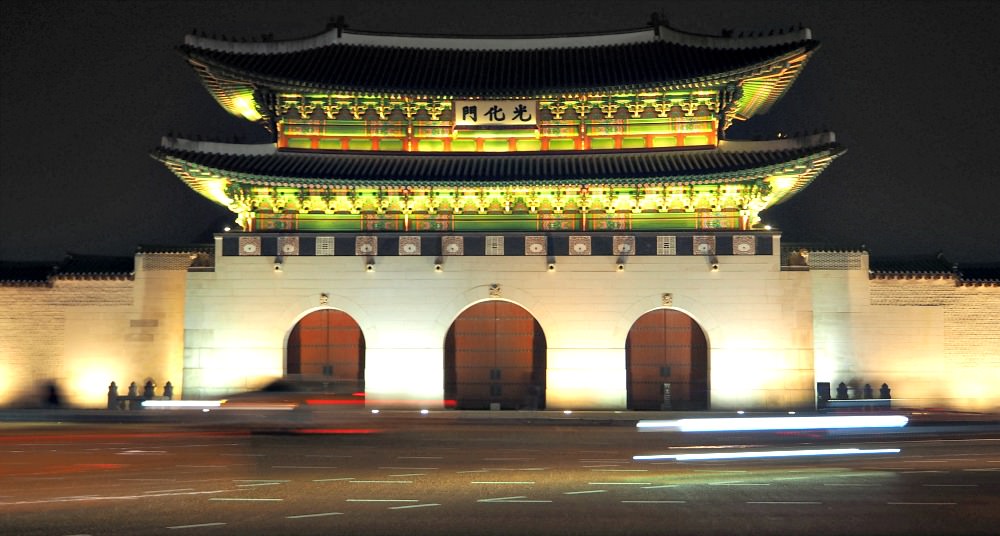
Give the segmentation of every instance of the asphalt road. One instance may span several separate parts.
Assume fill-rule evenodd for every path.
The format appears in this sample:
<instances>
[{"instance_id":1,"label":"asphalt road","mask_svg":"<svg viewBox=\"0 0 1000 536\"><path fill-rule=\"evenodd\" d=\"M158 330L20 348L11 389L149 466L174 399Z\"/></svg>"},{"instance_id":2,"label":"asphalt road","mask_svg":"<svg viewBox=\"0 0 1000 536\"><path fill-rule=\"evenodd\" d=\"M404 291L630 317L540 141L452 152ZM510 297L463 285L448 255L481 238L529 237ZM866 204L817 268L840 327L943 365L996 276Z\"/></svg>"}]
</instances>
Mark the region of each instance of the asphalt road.
<instances>
[{"instance_id":1,"label":"asphalt road","mask_svg":"<svg viewBox=\"0 0 1000 536\"><path fill-rule=\"evenodd\" d=\"M313 429L301 434L254 433L237 426L183 426L175 424L0 424L0 535L175 534L193 535L250 534L808 534L995 534L1000 526L1000 429L997 425L925 427L890 433L641 433L627 423L518 423L426 421L416 418L350 423L350 427ZM711 461L634 461L633 455L842 448L899 449L893 454Z\"/></svg>"}]
</instances>

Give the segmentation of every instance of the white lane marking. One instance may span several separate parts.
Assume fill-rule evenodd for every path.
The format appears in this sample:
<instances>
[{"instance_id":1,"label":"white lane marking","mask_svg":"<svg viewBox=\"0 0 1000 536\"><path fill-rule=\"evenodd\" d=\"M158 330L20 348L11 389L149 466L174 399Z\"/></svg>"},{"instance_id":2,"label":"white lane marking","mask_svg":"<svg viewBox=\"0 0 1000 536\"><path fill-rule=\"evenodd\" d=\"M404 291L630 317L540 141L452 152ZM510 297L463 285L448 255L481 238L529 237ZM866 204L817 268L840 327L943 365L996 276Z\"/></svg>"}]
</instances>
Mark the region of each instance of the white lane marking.
<instances>
[{"instance_id":1,"label":"white lane marking","mask_svg":"<svg viewBox=\"0 0 1000 536\"><path fill-rule=\"evenodd\" d=\"M483 458L484 461L517 461L528 460L532 460L535 458L525 457L496 457L492 458Z\"/></svg>"},{"instance_id":2,"label":"white lane marking","mask_svg":"<svg viewBox=\"0 0 1000 536\"><path fill-rule=\"evenodd\" d=\"M749 483L742 481L725 481L723 482L718 482L708 483L708 485L719 486L724 486L728 485L733 486L743 486L741 485L756 486L760 485L767 486L771 484L767 483Z\"/></svg>"},{"instance_id":3,"label":"white lane marking","mask_svg":"<svg viewBox=\"0 0 1000 536\"><path fill-rule=\"evenodd\" d=\"M183 529L198 528L227 525L226 523L220 522L214 522L212 523L207 523L187 525L172 526L164 527L167 529Z\"/></svg>"},{"instance_id":4,"label":"white lane marking","mask_svg":"<svg viewBox=\"0 0 1000 536\"><path fill-rule=\"evenodd\" d=\"M233 453L231 454L221 454L221 456L236 457L263 457L267 455L263 454L259 454L241 453Z\"/></svg>"},{"instance_id":5,"label":"white lane marking","mask_svg":"<svg viewBox=\"0 0 1000 536\"><path fill-rule=\"evenodd\" d=\"M745 473L750 472L747 470L723 470L701 469L695 469L694 472L722 473Z\"/></svg>"},{"instance_id":6,"label":"white lane marking","mask_svg":"<svg viewBox=\"0 0 1000 536\"><path fill-rule=\"evenodd\" d=\"M874 487L881 486L881 484L871 483L825 483L822 485L827 486L850 487Z\"/></svg>"},{"instance_id":7,"label":"white lane marking","mask_svg":"<svg viewBox=\"0 0 1000 536\"><path fill-rule=\"evenodd\" d=\"M527 499L527 496L514 496L510 497L506 497L485 499L480 499L476 502L491 503L550 503L554 501L550 500L531 500Z\"/></svg>"},{"instance_id":8,"label":"white lane marking","mask_svg":"<svg viewBox=\"0 0 1000 536\"><path fill-rule=\"evenodd\" d=\"M158 490L145 491L142 493L147 494L158 494L169 493L189 491L193 491L193 488L182 488L178 489Z\"/></svg>"},{"instance_id":9,"label":"white lane marking","mask_svg":"<svg viewBox=\"0 0 1000 536\"><path fill-rule=\"evenodd\" d=\"M493 484L525 484L532 485L536 483L532 481L473 481L469 484L488 484L486 485Z\"/></svg>"},{"instance_id":10,"label":"white lane marking","mask_svg":"<svg viewBox=\"0 0 1000 536\"><path fill-rule=\"evenodd\" d=\"M290 480L268 479L234 479L233 482L252 483L285 483L290 482Z\"/></svg>"},{"instance_id":11,"label":"white lane marking","mask_svg":"<svg viewBox=\"0 0 1000 536\"><path fill-rule=\"evenodd\" d=\"M911 474L932 473L945 473L949 471L937 470L914 470L912 471L902 471L901 474Z\"/></svg>"},{"instance_id":12,"label":"white lane marking","mask_svg":"<svg viewBox=\"0 0 1000 536\"><path fill-rule=\"evenodd\" d=\"M818 501L747 501L746 504L788 504L793 505L816 504L823 504Z\"/></svg>"},{"instance_id":13,"label":"white lane marking","mask_svg":"<svg viewBox=\"0 0 1000 536\"><path fill-rule=\"evenodd\" d=\"M394 474L388 475L388 476L396 478L400 477L419 476L424 476L427 474L425 473L408 473L404 474Z\"/></svg>"},{"instance_id":14,"label":"white lane marking","mask_svg":"<svg viewBox=\"0 0 1000 536\"><path fill-rule=\"evenodd\" d=\"M120 478L117 480L124 481L151 482L168 481L174 481L177 479L169 478Z\"/></svg>"},{"instance_id":15,"label":"white lane marking","mask_svg":"<svg viewBox=\"0 0 1000 536\"><path fill-rule=\"evenodd\" d=\"M409 480L350 480L349 483L358 483L381 484L410 484L413 482Z\"/></svg>"},{"instance_id":16,"label":"white lane marking","mask_svg":"<svg viewBox=\"0 0 1000 536\"><path fill-rule=\"evenodd\" d=\"M287 519L299 519L321 517L339 515L344 515L340 512L325 512L327 513L304 514L298 515L294 515L286 516Z\"/></svg>"},{"instance_id":17,"label":"white lane marking","mask_svg":"<svg viewBox=\"0 0 1000 536\"><path fill-rule=\"evenodd\" d=\"M952 502L888 502L885 504L892 505L955 505L958 503Z\"/></svg>"},{"instance_id":18,"label":"white lane marking","mask_svg":"<svg viewBox=\"0 0 1000 536\"><path fill-rule=\"evenodd\" d=\"M397 459L443 459L443 457L441 456L398 456Z\"/></svg>"},{"instance_id":19,"label":"white lane marking","mask_svg":"<svg viewBox=\"0 0 1000 536\"><path fill-rule=\"evenodd\" d=\"M774 478L775 481L798 480L801 480L810 478L811 477L800 476L798 477L788 477Z\"/></svg>"},{"instance_id":20,"label":"white lane marking","mask_svg":"<svg viewBox=\"0 0 1000 536\"><path fill-rule=\"evenodd\" d=\"M316 482L321 482L342 481L351 481L355 479L351 478L329 478L327 479L314 479L311 481Z\"/></svg>"},{"instance_id":21,"label":"white lane marking","mask_svg":"<svg viewBox=\"0 0 1000 536\"><path fill-rule=\"evenodd\" d=\"M281 465L276 465L271 468L278 469L334 469L338 466L303 466Z\"/></svg>"},{"instance_id":22,"label":"white lane marking","mask_svg":"<svg viewBox=\"0 0 1000 536\"><path fill-rule=\"evenodd\" d=\"M164 450L128 450L116 453L116 455L131 455L154 454L165 454L168 452Z\"/></svg>"},{"instance_id":23,"label":"white lane marking","mask_svg":"<svg viewBox=\"0 0 1000 536\"><path fill-rule=\"evenodd\" d=\"M593 469L592 472L648 472L648 469Z\"/></svg>"},{"instance_id":24,"label":"white lane marking","mask_svg":"<svg viewBox=\"0 0 1000 536\"><path fill-rule=\"evenodd\" d=\"M963 471L972 472L987 472L1000 471L1000 468L971 468L969 469L962 469Z\"/></svg>"},{"instance_id":25,"label":"white lane marking","mask_svg":"<svg viewBox=\"0 0 1000 536\"><path fill-rule=\"evenodd\" d=\"M439 506L441 505L438 503L423 503L425 504L406 505L400 506L390 507L388 508L393 510L400 509L408 509Z\"/></svg>"},{"instance_id":26,"label":"white lane marking","mask_svg":"<svg viewBox=\"0 0 1000 536\"><path fill-rule=\"evenodd\" d=\"M564 494L569 495L589 494L598 493L603 493L607 491L605 490L587 490L583 491L578 491L564 492Z\"/></svg>"},{"instance_id":27,"label":"white lane marking","mask_svg":"<svg viewBox=\"0 0 1000 536\"><path fill-rule=\"evenodd\" d=\"M688 501L680 500L622 500L621 503L644 504L686 504Z\"/></svg>"},{"instance_id":28,"label":"white lane marking","mask_svg":"<svg viewBox=\"0 0 1000 536\"><path fill-rule=\"evenodd\" d=\"M631 485L648 486L653 484L649 482L588 482L588 485Z\"/></svg>"},{"instance_id":29,"label":"white lane marking","mask_svg":"<svg viewBox=\"0 0 1000 536\"><path fill-rule=\"evenodd\" d=\"M417 499L346 499L346 502L411 502L415 503L420 501Z\"/></svg>"},{"instance_id":30,"label":"white lane marking","mask_svg":"<svg viewBox=\"0 0 1000 536\"><path fill-rule=\"evenodd\" d=\"M238 501L261 502L273 502L282 501L285 499L279 498L230 498L214 497L209 499L211 501Z\"/></svg>"},{"instance_id":31,"label":"white lane marking","mask_svg":"<svg viewBox=\"0 0 1000 536\"><path fill-rule=\"evenodd\" d=\"M457 471L456 474L477 473L484 473L489 472L488 470L484 469L480 469L478 470L473 470Z\"/></svg>"},{"instance_id":32,"label":"white lane marking","mask_svg":"<svg viewBox=\"0 0 1000 536\"><path fill-rule=\"evenodd\" d=\"M379 469L388 470L438 470L438 467L408 467L386 466L380 466Z\"/></svg>"},{"instance_id":33,"label":"white lane marking","mask_svg":"<svg viewBox=\"0 0 1000 536\"><path fill-rule=\"evenodd\" d=\"M238 484L235 486L240 487L253 487L268 486L279 485L283 483L277 482L262 482L260 483L256 483Z\"/></svg>"},{"instance_id":34,"label":"white lane marking","mask_svg":"<svg viewBox=\"0 0 1000 536\"><path fill-rule=\"evenodd\" d=\"M591 468L610 467L617 467L623 465L621 464L601 464L599 465L591 465L581 466L584 468Z\"/></svg>"},{"instance_id":35,"label":"white lane marking","mask_svg":"<svg viewBox=\"0 0 1000 536\"><path fill-rule=\"evenodd\" d=\"M666 484L664 485L659 485L645 486L641 489L653 489L672 488L680 486L677 484Z\"/></svg>"},{"instance_id":36,"label":"white lane marking","mask_svg":"<svg viewBox=\"0 0 1000 536\"><path fill-rule=\"evenodd\" d=\"M978 487L978 484L922 484L923 486L928 487Z\"/></svg>"},{"instance_id":37,"label":"white lane marking","mask_svg":"<svg viewBox=\"0 0 1000 536\"><path fill-rule=\"evenodd\" d=\"M550 467L532 467L530 468L491 468L488 470L499 471L541 471L548 470Z\"/></svg>"},{"instance_id":38,"label":"white lane marking","mask_svg":"<svg viewBox=\"0 0 1000 536\"><path fill-rule=\"evenodd\" d=\"M195 468L199 469L210 468L224 468L229 466L227 465L176 465L176 467L183 468Z\"/></svg>"},{"instance_id":39,"label":"white lane marking","mask_svg":"<svg viewBox=\"0 0 1000 536\"><path fill-rule=\"evenodd\" d=\"M329 458L349 458L354 457L351 455L338 455L316 454L306 454L305 457Z\"/></svg>"}]
</instances>

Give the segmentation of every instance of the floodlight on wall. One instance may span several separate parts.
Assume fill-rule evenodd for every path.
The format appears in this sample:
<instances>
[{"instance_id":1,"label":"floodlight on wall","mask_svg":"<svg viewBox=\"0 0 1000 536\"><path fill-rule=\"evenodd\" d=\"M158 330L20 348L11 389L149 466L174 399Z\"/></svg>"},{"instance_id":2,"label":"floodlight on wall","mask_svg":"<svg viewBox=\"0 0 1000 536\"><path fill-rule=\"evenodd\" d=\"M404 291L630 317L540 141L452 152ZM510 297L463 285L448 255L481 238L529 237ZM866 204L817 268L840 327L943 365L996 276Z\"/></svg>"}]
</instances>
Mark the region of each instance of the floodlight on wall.
<instances>
[{"instance_id":1,"label":"floodlight on wall","mask_svg":"<svg viewBox=\"0 0 1000 536\"><path fill-rule=\"evenodd\" d=\"M369 259L365 266L365 271L369 273L371 273L375 271L375 263L374 259Z\"/></svg>"},{"instance_id":2,"label":"floodlight on wall","mask_svg":"<svg viewBox=\"0 0 1000 536\"><path fill-rule=\"evenodd\" d=\"M625 270L625 264L623 263L618 263L616 266L616 271L619 272L624 272Z\"/></svg>"},{"instance_id":3,"label":"floodlight on wall","mask_svg":"<svg viewBox=\"0 0 1000 536\"><path fill-rule=\"evenodd\" d=\"M443 272L443 258L439 257L438 256L435 260L435 265L434 263L433 268L434 272L439 273Z\"/></svg>"},{"instance_id":4,"label":"floodlight on wall","mask_svg":"<svg viewBox=\"0 0 1000 536\"><path fill-rule=\"evenodd\" d=\"M554 260L553 260L548 263L547 267L547 271L550 272L555 272L556 270L556 264Z\"/></svg>"},{"instance_id":5,"label":"floodlight on wall","mask_svg":"<svg viewBox=\"0 0 1000 536\"><path fill-rule=\"evenodd\" d=\"M280 272L282 271L283 263L283 258L280 256L276 256L278 257L275 257L273 268L275 272Z\"/></svg>"},{"instance_id":6,"label":"floodlight on wall","mask_svg":"<svg viewBox=\"0 0 1000 536\"><path fill-rule=\"evenodd\" d=\"M709 267L711 272L718 272L720 268L719 262L716 256L713 255L709 257Z\"/></svg>"}]
</instances>

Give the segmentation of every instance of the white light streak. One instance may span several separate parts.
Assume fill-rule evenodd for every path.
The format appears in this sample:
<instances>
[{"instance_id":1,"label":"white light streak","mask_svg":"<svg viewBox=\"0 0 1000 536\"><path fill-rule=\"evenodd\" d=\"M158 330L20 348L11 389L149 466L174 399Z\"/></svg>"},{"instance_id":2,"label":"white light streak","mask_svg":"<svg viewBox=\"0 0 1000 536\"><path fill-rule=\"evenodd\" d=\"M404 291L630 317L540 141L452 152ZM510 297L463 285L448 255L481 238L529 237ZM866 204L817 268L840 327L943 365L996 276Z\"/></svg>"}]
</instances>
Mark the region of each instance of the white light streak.
<instances>
[{"instance_id":1,"label":"white light streak","mask_svg":"<svg viewBox=\"0 0 1000 536\"><path fill-rule=\"evenodd\" d=\"M640 420L636 426L642 430L658 429L679 430L683 432L794 430L823 429L874 428L904 427L909 419L901 415L879 415L877 416L824 416L802 417L762 417L666 420Z\"/></svg>"},{"instance_id":2,"label":"white light streak","mask_svg":"<svg viewBox=\"0 0 1000 536\"><path fill-rule=\"evenodd\" d=\"M220 407L222 401L218 400L211 401L193 400L180 400L176 401L170 400L146 400L141 404L144 408L157 409L195 409L216 408Z\"/></svg>"},{"instance_id":3,"label":"white light streak","mask_svg":"<svg viewBox=\"0 0 1000 536\"><path fill-rule=\"evenodd\" d=\"M632 457L637 461L660 460L693 461L725 459L766 458L851 455L874 454L894 454L899 453L901 449L872 449L843 448L839 449L816 449L773 451L701 453L679 454L639 455Z\"/></svg>"}]
</instances>

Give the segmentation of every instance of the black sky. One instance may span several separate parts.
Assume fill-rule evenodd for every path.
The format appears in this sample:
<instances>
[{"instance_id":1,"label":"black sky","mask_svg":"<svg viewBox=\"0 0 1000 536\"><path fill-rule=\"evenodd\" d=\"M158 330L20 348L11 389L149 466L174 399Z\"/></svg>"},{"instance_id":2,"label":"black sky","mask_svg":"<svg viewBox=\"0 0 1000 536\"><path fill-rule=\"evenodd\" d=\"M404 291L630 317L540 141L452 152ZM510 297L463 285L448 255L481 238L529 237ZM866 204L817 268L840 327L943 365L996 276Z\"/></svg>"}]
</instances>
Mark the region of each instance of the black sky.
<instances>
[{"instance_id":1,"label":"black sky","mask_svg":"<svg viewBox=\"0 0 1000 536\"><path fill-rule=\"evenodd\" d=\"M810 186L763 218L783 230L784 241L855 250L864 245L876 256L925 255L943 251L948 259L961 262L1000 262L1000 175L993 127L1000 115L997 105L1000 80L1000 2L996 1L656 1L596 0L549 1L371 0L339 1L40 1L4 0L0 12L0 260L60 260L66 252L129 256L138 244L184 244L204 240L232 219L229 212L191 191L148 154L166 133L266 143L267 132L221 110L175 49L192 30L244 38L271 32L277 39L303 37L322 31L330 18L342 14L351 28L375 31L458 34L525 34L606 31L643 26L653 11L663 13L674 28L717 35L722 28L757 31L805 25L822 44L800 78L771 112L730 129L731 139L830 129L848 151Z\"/></svg>"}]
</instances>

